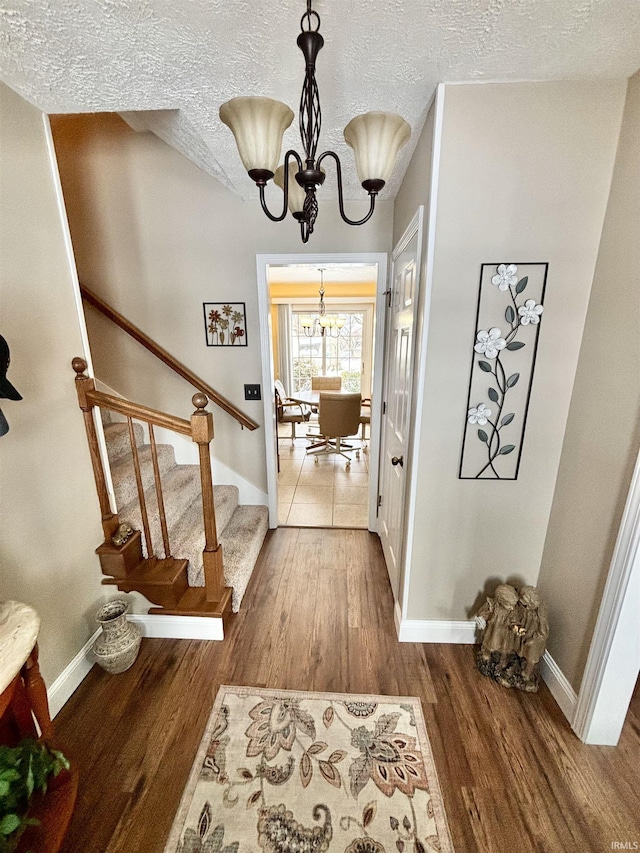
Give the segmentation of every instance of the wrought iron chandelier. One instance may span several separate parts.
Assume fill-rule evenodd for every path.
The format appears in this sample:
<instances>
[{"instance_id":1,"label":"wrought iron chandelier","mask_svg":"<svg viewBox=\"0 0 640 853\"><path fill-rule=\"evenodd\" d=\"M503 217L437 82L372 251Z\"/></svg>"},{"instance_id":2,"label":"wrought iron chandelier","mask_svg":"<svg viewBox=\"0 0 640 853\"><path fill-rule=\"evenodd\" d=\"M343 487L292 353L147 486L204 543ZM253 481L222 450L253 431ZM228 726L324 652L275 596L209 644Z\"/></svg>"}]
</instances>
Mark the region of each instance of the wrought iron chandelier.
<instances>
[{"instance_id":1,"label":"wrought iron chandelier","mask_svg":"<svg viewBox=\"0 0 640 853\"><path fill-rule=\"evenodd\" d=\"M322 164L327 158L335 161L337 177L339 211L343 220L350 225L361 225L368 221L374 212L376 197L390 176L399 150L409 138L411 130L407 122L395 113L369 112L352 119L344 129L345 142L354 150L358 177L370 200L369 212L359 220L352 220L345 215L341 164L337 154L328 150L316 157L321 125L321 109L315 73L316 58L325 41L320 33L320 17L312 8L312 0L307 0L307 10L301 19L301 31L296 41L305 58L306 69L299 109L299 124L304 156L291 149L286 152L284 164L277 168L284 133L294 119L293 111L281 102L261 97L240 97L231 99L220 107L219 117L233 132L243 165L258 188L262 208L270 220L278 222L284 219L288 209L300 224L302 241L306 243L313 231L318 211L316 192L326 179ZM284 191L283 213L275 215L269 211L265 198L265 187L272 178Z\"/></svg>"},{"instance_id":2,"label":"wrought iron chandelier","mask_svg":"<svg viewBox=\"0 0 640 853\"><path fill-rule=\"evenodd\" d=\"M338 337L345 323L344 318L339 316L326 314L326 307L324 301L324 296L325 292L323 278L324 268L318 268L321 276L321 283L319 291L320 300L317 315L313 317L304 314L300 319L300 324L304 333L307 337L322 336Z\"/></svg>"}]
</instances>

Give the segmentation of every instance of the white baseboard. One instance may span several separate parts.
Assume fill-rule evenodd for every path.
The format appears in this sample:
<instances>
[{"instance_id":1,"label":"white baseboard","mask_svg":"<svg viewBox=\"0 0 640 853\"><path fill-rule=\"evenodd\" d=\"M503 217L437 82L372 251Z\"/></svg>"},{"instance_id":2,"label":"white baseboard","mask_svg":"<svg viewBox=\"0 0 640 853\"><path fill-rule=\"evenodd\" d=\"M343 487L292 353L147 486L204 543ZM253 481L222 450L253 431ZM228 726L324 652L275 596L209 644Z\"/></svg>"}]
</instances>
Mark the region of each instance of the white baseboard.
<instances>
[{"instance_id":1,"label":"white baseboard","mask_svg":"<svg viewBox=\"0 0 640 853\"><path fill-rule=\"evenodd\" d=\"M470 644L476 643L476 627L474 621L407 620L402 619L399 603L395 601L394 618L399 642ZM576 693L550 654L546 651L540 663L540 674L569 723L573 724L578 698Z\"/></svg>"},{"instance_id":2,"label":"white baseboard","mask_svg":"<svg viewBox=\"0 0 640 853\"><path fill-rule=\"evenodd\" d=\"M540 674L560 708L571 725L574 719L577 702L577 695L569 682L549 652L545 651L544 655L540 663Z\"/></svg>"},{"instance_id":3,"label":"white baseboard","mask_svg":"<svg viewBox=\"0 0 640 853\"><path fill-rule=\"evenodd\" d=\"M172 615L148 614L129 614L128 619L140 628L143 637L154 638L218 640L224 640L223 620L215 617L199 617Z\"/></svg>"},{"instance_id":4,"label":"white baseboard","mask_svg":"<svg viewBox=\"0 0 640 853\"><path fill-rule=\"evenodd\" d=\"M50 714L52 719L56 716L92 668L95 662L91 653L92 645L102 629L98 629L89 639L53 683L47 690Z\"/></svg>"},{"instance_id":5,"label":"white baseboard","mask_svg":"<svg viewBox=\"0 0 640 853\"><path fill-rule=\"evenodd\" d=\"M130 614L127 619L139 626L143 637L154 638L218 640L224 640L222 619L205 617L169 616L142 614ZM100 633L99 628L88 640L47 691L50 713L53 720L95 664L91 651L93 643Z\"/></svg>"},{"instance_id":6,"label":"white baseboard","mask_svg":"<svg viewBox=\"0 0 640 853\"><path fill-rule=\"evenodd\" d=\"M399 642L470 644L475 642L476 625L474 621L417 620L401 620L397 611L395 616Z\"/></svg>"}]
</instances>

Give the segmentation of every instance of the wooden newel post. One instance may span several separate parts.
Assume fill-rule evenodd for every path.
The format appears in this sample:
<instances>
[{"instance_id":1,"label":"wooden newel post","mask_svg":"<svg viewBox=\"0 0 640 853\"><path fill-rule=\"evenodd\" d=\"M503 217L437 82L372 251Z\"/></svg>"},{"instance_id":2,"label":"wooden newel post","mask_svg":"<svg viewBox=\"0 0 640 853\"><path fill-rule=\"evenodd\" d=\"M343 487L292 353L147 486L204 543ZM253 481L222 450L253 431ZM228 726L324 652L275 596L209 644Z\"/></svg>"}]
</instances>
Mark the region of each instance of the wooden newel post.
<instances>
[{"instance_id":1,"label":"wooden newel post","mask_svg":"<svg viewBox=\"0 0 640 853\"><path fill-rule=\"evenodd\" d=\"M206 395L199 393L193 396L192 402L196 409L190 418L192 439L199 446L199 454L205 537L205 547L203 551L203 561L206 598L208 602L221 602L225 585L224 578L222 546L218 543L217 536L209 445L214 435L212 414L204 410L209 401Z\"/></svg>"},{"instance_id":2,"label":"wooden newel post","mask_svg":"<svg viewBox=\"0 0 640 853\"><path fill-rule=\"evenodd\" d=\"M118 526L119 522L118 516L111 509L104 471L100 455L98 442L93 415L93 404L88 401L87 392L95 390L95 380L86 375L87 364L84 359L77 357L72 360L72 366L76 374L75 382L80 407L83 412L92 465L101 513L103 530L106 542L110 541Z\"/></svg>"}]
</instances>

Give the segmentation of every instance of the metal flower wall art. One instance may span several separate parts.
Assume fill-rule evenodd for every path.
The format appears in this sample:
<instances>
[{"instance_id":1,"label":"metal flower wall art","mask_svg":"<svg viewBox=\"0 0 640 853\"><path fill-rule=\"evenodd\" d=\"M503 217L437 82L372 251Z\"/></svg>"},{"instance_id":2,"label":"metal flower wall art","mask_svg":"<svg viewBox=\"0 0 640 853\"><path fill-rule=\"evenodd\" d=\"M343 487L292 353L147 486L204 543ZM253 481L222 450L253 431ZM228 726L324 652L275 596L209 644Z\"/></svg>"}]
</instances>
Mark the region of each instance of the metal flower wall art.
<instances>
[{"instance_id":1,"label":"metal flower wall art","mask_svg":"<svg viewBox=\"0 0 640 853\"><path fill-rule=\"evenodd\" d=\"M459 475L460 479L514 480L518 477L535 364L548 268L548 263L501 263L482 265L467 408Z\"/></svg>"},{"instance_id":2,"label":"metal flower wall art","mask_svg":"<svg viewBox=\"0 0 640 853\"><path fill-rule=\"evenodd\" d=\"M203 303L206 338L207 346L247 346L245 303Z\"/></svg>"}]
</instances>

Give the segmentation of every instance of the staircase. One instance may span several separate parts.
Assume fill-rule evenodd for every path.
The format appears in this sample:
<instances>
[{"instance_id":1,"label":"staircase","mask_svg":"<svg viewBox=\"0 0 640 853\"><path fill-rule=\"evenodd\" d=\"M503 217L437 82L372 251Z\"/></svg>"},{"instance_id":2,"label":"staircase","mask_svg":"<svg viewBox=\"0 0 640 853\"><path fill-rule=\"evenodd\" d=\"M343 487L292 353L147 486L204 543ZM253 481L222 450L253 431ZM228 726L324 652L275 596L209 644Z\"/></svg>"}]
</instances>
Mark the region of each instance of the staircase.
<instances>
[{"instance_id":1,"label":"staircase","mask_svg":"<svg viewBox=\"0 0 640 853\"><path fill-rule=\"evenodd\" d=\"M94 378L87 375L87 362L79 356L72 360L79 406L83 416L100 510L104 542L96 549L106 584L114 584L123 592L138 591L154 604L149 613L223 618L230 608L237 613L268 527L268 509L264 506L238 506L238 490L231 486L213 486L210 447L214 434L212 413L205 409L210 401L228 413L243 428L254 431L259 425L89 289L80 286L84 302L93 306L198 391L191 399L195 409L188 420L96 389ZM199 465L177 465L172 446L156 444L155 427L167 429L190 440L198 451ZM109 461L118 509L113 512L94 418L101 414L107 440ZM139 422L145 423L150 443L144 444L145 433ZM112 422L112 412L127 422Z\"/></svg>"},{"instance_id":2,"label":"staircase","mask_svg":"<svg viewBox=\"0 0 640 853\"><path fill-rule=\"evenodd\" d=\"M159 607L150 608L150 613L202 616L223 616L224 602L214 606L206 601L204 586L203 555L205 537L199 465L177 465L173 446L166 444L156 444L158 469L161 478L166 530L174 558L164 553L161 517L155 486L155 475L150 444L144 444L144 432L140 423L133 423L141 478L145 497L151 546L142 538L142 560L123 577L111 577L102 582L116 585L123 592L137 590ZM218 484L213 491L218 541L222 547L225 585L232 588L231 610L237 613L268 528L268 511L266 506L238 505L238 487ZM138 487L131 448L128 423L106 422L104 428L119 520L139 531L144 527L138 497ZM103 571L108 574L108 563L103 560Z\"/></svg>"}]
</instances>

